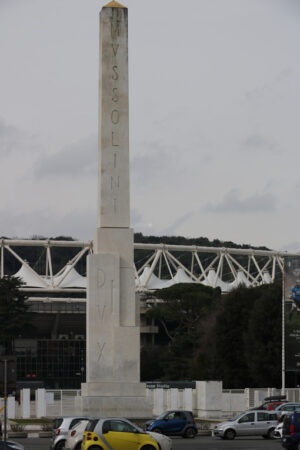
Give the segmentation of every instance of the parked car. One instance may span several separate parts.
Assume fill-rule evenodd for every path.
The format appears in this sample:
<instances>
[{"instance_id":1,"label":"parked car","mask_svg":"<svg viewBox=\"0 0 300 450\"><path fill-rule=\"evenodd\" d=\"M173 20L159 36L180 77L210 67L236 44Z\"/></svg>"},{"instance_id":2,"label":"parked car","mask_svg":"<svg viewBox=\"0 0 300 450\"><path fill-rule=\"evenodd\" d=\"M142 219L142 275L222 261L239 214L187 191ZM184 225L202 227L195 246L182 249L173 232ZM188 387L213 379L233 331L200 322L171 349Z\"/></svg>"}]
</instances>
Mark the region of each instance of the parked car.
<instances>
[{"instance_id":1,"label":"parked car","mask_svg":"<svg viewBox=\"0 0 300 450\"><path fill-rule=\"evenodd\" d=\"M159 450L172 450L172 440L167 436L162 434L149 431L146 432L157 442L159 446Z\"/></svg>"},{"instance_id":2,"label":"parked car","mask_svg":"<svg viewBox=\"0 0 300 450\"><path fill-rule=\"evenodd\" d=\"M1 440L0 443L0 450L24 450L24 446L21 444L17 442L8 440L6 442L6 448L4 443L5 442Z\"/></svg>"},{"instance_id":3,"label":"parked car","mask_svg":"<svg viewBox=\"0 0 300 450\"><path fill-rule=\"evenodd\" d=\"M274 411L277 415L278 420L280 419L281 415L283 415L287 412L291 412L296 411L300 412L300 403L295 403L290 402L277 406Z\"/></svg>"},{"instance_id":4,"label":"parked car","mask_svg":"<svg viewBox=\"0 0 300 450\"><path fill-rule=\"evenodd\" d=\"M90 420L86 419L80 421L73 426L73 427L69 429L66 439L65 444L65 450L81 450L81 445L83 438L83 432L84 434L86 428L89 421Z\"/></svg>"},{"instance_id":5,"label":"parked car","mask_svg":"<svg viewBox=\"0 0 300 450\"><path fill-rule=\"evenodd\" d=\"M277 417L275 413L270 411L256 411L250 410L245 412L241 413L229 420L216 425L213 430L213 436L225 439L233 439L237 436L251 436L260 435L266 438L273 438L274 431L277 424Z\"/></svg>"},{"instance_id":6,"label":"parked car","mask_svg":"<svg viewBox=\"0 0 300 450\"><path fill-rule=\"evenodd\" d=\"M283 421L282 438L281 442L283 447L289 450L300 450L300 412L294 412L291 414L285 414Z\"/></svg>"},{"instance_id":7,"label":"parked car","mask_svg":"<svg viewBox=\"0 0 300 450\"><path fill-rule=\"evenodd\" d=\"M285 396L279 395L281 396L274 396L266 397L264 402L260 405L253 408L250 409L252 410L273 410L278 406L284 403L287 403L286 396Z\"/></svg>"},{"instance_id":8,"label":"parked car","mask_svg":"<svg viewBox=\"0 0 300 450\"><path fill-rule=\"evenodd\" d=\"M83 435L81 450L109 450L113 449L124 450L159 450L159 445L149 434L128 420L121 418L103 418L99 419L94 419L90 420Z\"/></svg>"},{"instance_id":9,"label":"parked car","mask_svg":"<svg viewBox=\"0 0 300 450\"><path fill-rule=\"evenodd\" d=\"M282 438L283 422L285 415L290 415L294 413L291 411L285 411L280 417L278 420L278 424L274 431L274 438L278 439L281 438Z\"/></svg>"},{"instance_id":10,"label":"parked car","mask_svg":"<svg viewBox=\"0 0 300 450\"><path fill-rule=\"evenodd\" d=\"M54 421L53 426L52 437L50 446L51 450L63 450L65 446L65 443L69 429L79 422L89 418L81 416L77 416L75 417L57 417Z\"/></svg>"},{"instance_id":11,"label":"parked car","mask_svg":"<svg viewBox=\"0 0 300 450\"><path fill-rule=\"evenodd\" d=\"M194 438L198 431L192 411L175 410L167 411L163 413L156 419L150 420L146 422L146 430L154 432L172 436L181 436L187 438Z\"/></svg>"},{"instance_id":12,"label":"parked car","mask_svg":"<svg viewBox=\"0 0 300 450\"><path fill-rule=\"evenodd\" d=\"M283 422L279 422L274 431L274 435L273 433L275 439L281 439L282 435Z\"/></svg>"}]
</instances>

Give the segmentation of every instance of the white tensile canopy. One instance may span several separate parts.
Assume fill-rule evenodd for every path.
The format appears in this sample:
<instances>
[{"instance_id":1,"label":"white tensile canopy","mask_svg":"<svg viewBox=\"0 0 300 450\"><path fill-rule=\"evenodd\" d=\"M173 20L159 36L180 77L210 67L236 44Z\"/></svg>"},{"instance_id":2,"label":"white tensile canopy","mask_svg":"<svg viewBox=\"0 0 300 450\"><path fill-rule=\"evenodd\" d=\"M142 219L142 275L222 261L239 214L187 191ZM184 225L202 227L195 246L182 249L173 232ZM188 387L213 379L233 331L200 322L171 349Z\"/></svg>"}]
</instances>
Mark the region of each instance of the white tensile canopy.
<instances>
[{"instance_id":1,"label":"white tensile canopy","mask_svg":"<svg viewBox=\"0 0 300 450\"><path fill-rule=\"evenodd\" d=\"M246 278L245 273L241 270L239 270L236 278L231 284L230 282L230 290L231 290L239 286L245 285L244 286L248 287L251 285L250 281Z\"/></svg>"},{"instance_id":2,"label":"white tensile canopy","mask_svg":"<svg viewBox=\"0 0 300 450\"><path fill-rule=\"evenodd\" d=\"M175 284L182 283L194 283L194 280L187 275L185 271L181 268L178 268L178 269L175 275L172 279L168 280L166 280L166 284L165 287L169 287Z\"/></svg>"},{"instance_id":3,"label":"white tensile canopy","mask_svg":"<svg viewBox=\"0 0 300 450\"><path fill-rule=\"evenodd\" d=\"M216 269L210 268L206 280L203 281L202 284L213 287L220 287L221 291L224 292L228 292L229 290L229 288L228 283L224 282L221 278L217 277L217 274L215 270Z\"/></svg>"},{"instance_id":4,"label":"white tensile canopy","mask_svg":"<svg viewBox=\"0 0 300 450\"><path fill-rule=\"evenodd\" d=\"M166 287L166 281L164 280L159 279L154 273L152 273L147 284L147 289L152 290L161 289L165 287ZM150 271L150 267L146 266L144 269L137 282L137 284L141 286L145 286L145 284L149 276Z\"/></svg>"},{"instance_id":5,"label":"white tensile canopy","mask_svg":"<svg viewBox=\"0 0 300 450\"><path fill-rule=\"evenodd\" d=\"M182 283L192 283L194 282L186 273L182 268L178 268L177 272L173 278L167 280L163 280L159 278L154 274L152 273L147 284L147 289L152 290L160 289L169 287L175 284ZM146 266L143 271L136 284L144 287L150 272L150 267Z\"/></svg>"},{"instance_id":6,"label":"white tensile canopy","mask_svg":"<svg viewBox=\"0 0 300 450\"><path fill-rule=\"evenodd\" d=\"M163 280L159 278L153 273L151 275L146 286L145 285L150 273L150 266L146 266L136 282L136 286L145 287L149 290L155 290L169 287L178 283L194 283L195 281L187 275L187 274L180 266L178 269L174 277L167 280ZM53 278L54 283L54 287L65 288L87 288L87 278L79 274L75 268L71 264L67 264L63 271ZM208 273L206 279L201 282L204 285L214 287L219 287L223 293L229 292L235 288L242 285L248 287L252 284L247 278L245 274L242 270L238 270L237 275L235 280L229 283L223 281L220 277L216 277L216 273L215 269L211 268ZM14 276L19 277L26 286L37 288L44 288L49 286L49 280L45 278L44 283L38 275L25 264L23 264L19 270ZM262 284L268 284L272 283L272 278L269 272L266 269L263 273L263 279Z\"/></svg>"},{"instance_id":7,"label":"white tensile canopy","mask_svg":"<svg viewBox=\"0 0 300 450\"><path fill-rule=\"evenodd\" d=\"M70 265L72 264L67 264L63 272L58 275L54 276L54 285L58 287L65 288L86 288L87 286L87 278L79 274L75 268Z\"/></svg>"},{"instance_id":8,"label":"white tensile canopy","mask_svg":"<svg viewBox=\"0 0 300 450\"><path fill-rule=\"evenodd\" d=\"M272 278L270 274L266 269L263 273L263 280L265 284L269 284L272 283Z\"/></svg>"},{"instance_id":9,"label":"white tensile canopy","mask_svg":"<svg viewBox=\"0 0 300 450\"><path fill-rule=\"evenodd\" d=\"M44 288L46 287L48 283L47 282L43 283L39 276L34 273L24 262L18 272L14 274L14 277L19 277L25 285L31 287Z\"/></svg>"}]
</instances>

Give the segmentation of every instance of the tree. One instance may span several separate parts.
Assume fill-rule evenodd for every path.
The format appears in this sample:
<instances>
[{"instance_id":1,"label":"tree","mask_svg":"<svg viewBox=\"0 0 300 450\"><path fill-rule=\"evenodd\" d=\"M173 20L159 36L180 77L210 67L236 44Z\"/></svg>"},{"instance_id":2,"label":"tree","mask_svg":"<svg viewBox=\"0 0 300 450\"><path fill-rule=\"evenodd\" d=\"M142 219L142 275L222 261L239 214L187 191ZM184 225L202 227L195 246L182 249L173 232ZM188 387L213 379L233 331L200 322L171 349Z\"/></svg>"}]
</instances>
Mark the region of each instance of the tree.
<instances>
[{"instance_id":1,"label":"tree","mask_svg":"<svg viewBox=\"0 0 300 450\"><path fill-rule=\"evenodd\" d=\"M24 329L27 329L30 319L30 315L28 312L28 305L25 303L27 298L19 289L23 286L22 281L18 278L8 276L0 279L0 321L1 325L0 330L0 341L5 347L6 354L11 354L13 351L13 339L23 332Z\"/></svg>"},{"instance_id":2,"label":"tree","mask_svg":"<svg viewBox=\"0 0 300 450\"><path fill-rule=\"evenodd\" d=\"M223 308L216 321L215 332L215 362L218 379L222 379L225 387L236 388L241 388L249 385L250 381L247 364L245 360L244 335L247 330L250 312L256 299L256 291L252 288L240 287L226 295L223 299Z\"/></svg>"},{"instance_id":3,"label":"tree","mask_svg":"<svg viewBox=\"0 0 300 450\"><path fill-rule=\"evenodd\" d=\"M279 385L280 374L281 335L281 288L279 283L274 285L266 285L253 288L240 287L233 291L223 298L223 307L216 321L215 332L215 364L217 377L222 380L225 388L239 388L259 386L263 387Z\"/></svg>"},{"instance_id":4,"label":"tree","mask_svg":"<svg viewBox=\"0 0 300 450\"><path fill-rule=\"evenodd\" d=\"M146 313L157 321L165 338L163 342L145 355L147 364L143 372L145 379L151 380L151 375L161 379L175 380L184 379L222 379L224 388L233 388L279 386L281 378L281 284L259 286L254 288L240 287L226 295L221 295L219 290L195 284L180 284L154 292L158 301L157 305ZM151 364L155 366L155 371L150 371Z\"/></svg>"},{"instance_id":5,"label":"tree","mask_svg":"<svg viewBox=\"0 0 300 450\"><path fill-rule=\"evenodd\" d=\"M168 345L161 349L163 356L161 360L161 366L163 370L162 377L169 380L188 379L193 379L197 377L197 364L194 363L199 353L199 344L200 338L203 333L202 328L203 321L209 312L221 298L221 292L218 288L216 289L198 284L191 284L184 283L174 285L170 287L156 291L154 295L158 300L157 305L148 311L147 315L155 319L159 324L165 336L165 341Z\"/></svg>"},{"instance_id":6,"label":"tree","mask_svg":"<svg viewBox=\"0 0 300 450\"><path fill-rule=\"evenodd\" d=\"M279 283L261 287L257 290L259 295L250 314L247 333L245 335L245 358L252 378L255 386L268 386L281 387L281 367L282 337L282 287Z\"/></svg>"}]
</instances>

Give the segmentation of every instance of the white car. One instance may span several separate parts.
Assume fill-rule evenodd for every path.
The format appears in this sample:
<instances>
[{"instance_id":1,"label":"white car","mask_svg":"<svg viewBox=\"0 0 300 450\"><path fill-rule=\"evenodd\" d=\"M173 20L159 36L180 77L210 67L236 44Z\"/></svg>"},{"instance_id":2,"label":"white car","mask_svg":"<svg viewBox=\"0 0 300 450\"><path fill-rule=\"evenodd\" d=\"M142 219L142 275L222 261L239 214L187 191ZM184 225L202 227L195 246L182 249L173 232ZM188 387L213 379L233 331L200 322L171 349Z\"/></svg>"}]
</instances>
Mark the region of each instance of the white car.
<instances>
[{"instance_id":1,"label":"white car","mask_svg":"<svg viewBox=\"0 0 300 450\"><path fill-rule=\"evenodd\" d=\"M274 431L274 435L273 433L274 438L279 439L283 436L282 435L283 422L280 422L277 426Z\"/></svg>"},{"instance_id":2,"label":"white car","mask_svg":"<svg viewBox=\"0 0 300 450\"><path fill-rule=\"evenodd\" d=\"M68 434L65 443L65 450L81 450L81 443L83 439L83 434L87 425L89 421L89 420L85 419L87 420L82 420L74 425L68 432Z\"/></svg>"},{"instance_id":3,"label":"white car","mask_svg":"<svg viewBox=\"0 0 300 450\"><path fill-rule=\"evenodd\" d=\"M283 422L284 416L289 415L290 415L294 412L292 411L286 411L282 413L279 419L278 425L277 426L274 431L274 436L277 440L278 439L282 438L283 424Z\"/></svg>"},{"instance_id":4,"label":"white car","mask_svg":"<svg viewBox=\"0 0 300 450\"><path fill-rule=\"evenodd\" d=\"M167 436L159 433L148 431L147 430L147 434L148 434L155 440L156 440L159 445L160 449L161 450L172 450L172 440Z\"/></svg>"}]
</instances>

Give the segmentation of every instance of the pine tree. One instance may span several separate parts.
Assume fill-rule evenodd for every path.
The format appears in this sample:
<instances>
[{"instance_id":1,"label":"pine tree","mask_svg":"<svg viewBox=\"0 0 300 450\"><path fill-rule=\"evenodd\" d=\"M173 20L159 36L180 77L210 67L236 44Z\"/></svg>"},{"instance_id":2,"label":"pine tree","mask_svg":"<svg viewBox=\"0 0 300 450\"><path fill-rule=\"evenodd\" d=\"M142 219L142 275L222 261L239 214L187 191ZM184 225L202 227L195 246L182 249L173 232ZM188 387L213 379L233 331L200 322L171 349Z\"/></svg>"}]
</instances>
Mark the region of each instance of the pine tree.
<instances>
[{"instance_id":1,"label":"pine tree","mask_svg":"<svg viewBox=\"0 0 300 450\"><path fill-rule=\"evenodd\" d=\"M22 286L22 282L19 278L8 276L0 279L0 341L3 346L4 346L6 354L12 354L13 350L13 340L28 326L30 315L28 312L28 306L26 303L27 296L19 290Z\"/></svg>"}]
</instances>

